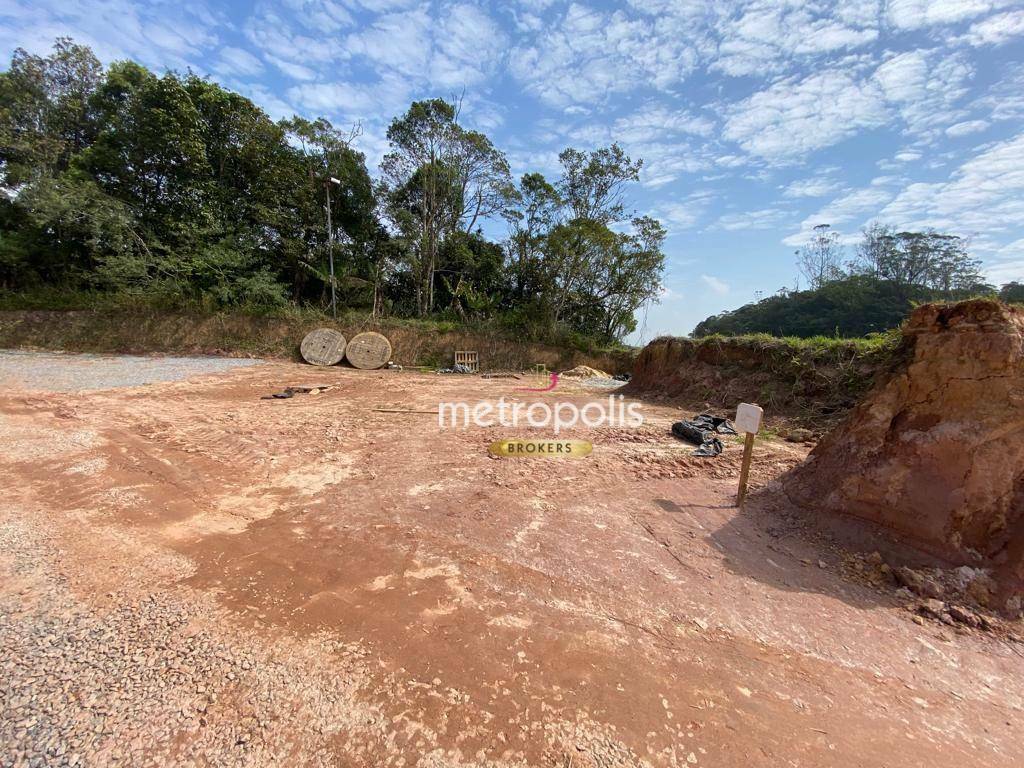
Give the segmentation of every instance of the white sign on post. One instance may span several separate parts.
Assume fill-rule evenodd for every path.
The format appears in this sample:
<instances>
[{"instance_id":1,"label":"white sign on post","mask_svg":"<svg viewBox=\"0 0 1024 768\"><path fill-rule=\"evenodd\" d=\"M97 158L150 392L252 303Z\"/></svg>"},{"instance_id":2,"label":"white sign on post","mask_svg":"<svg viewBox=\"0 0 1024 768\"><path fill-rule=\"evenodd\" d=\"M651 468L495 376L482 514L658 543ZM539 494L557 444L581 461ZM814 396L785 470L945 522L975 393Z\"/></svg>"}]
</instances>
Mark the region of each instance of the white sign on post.
<instances>
[{"instance_id":1,"label":"white sign on post","mask_svg":"<svg viewBox=\"0 0 1024 768\"><path fill-rule=\"evenodd\" d=\"M738 432L752 434L757 434L759 431L763 414L763 409L757 405L744 403L738 405L735 421L735 426Z\"/></svg>"},{"instance_id":2,"label":"white sign on post","mask_svg":"<svg viewBox=\"0 0 1024 768\"><path fill-rule=\"evenodd\" d=\"M740 403L737 409L735 425L738 432L745 433L744 450L742 459L737 500L737 504L742 507L746 493L755 435L757 434L761 425L763 413L762 408L754 404Z\"/></svg>"}]
</instances>

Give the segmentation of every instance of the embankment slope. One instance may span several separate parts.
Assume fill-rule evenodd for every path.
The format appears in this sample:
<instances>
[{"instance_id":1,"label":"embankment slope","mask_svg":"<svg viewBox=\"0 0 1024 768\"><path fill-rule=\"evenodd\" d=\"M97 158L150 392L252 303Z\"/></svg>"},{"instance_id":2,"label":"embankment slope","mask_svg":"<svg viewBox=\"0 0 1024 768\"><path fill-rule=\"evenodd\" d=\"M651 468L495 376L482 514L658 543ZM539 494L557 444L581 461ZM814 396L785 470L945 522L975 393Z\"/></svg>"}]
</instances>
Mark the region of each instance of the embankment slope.
<instances>
[{"instance_id":1,"label":"embankment slope","mask_svg":"<svg viewBox=\"0 0 1024 768\"><path fill-rule=\"evenodd\" d=\"M783 481L783 490L792 501L816 511L847 514L885 526L906 539L957 564L992 567L1006 599L1024 590L1024 310L987 300L974 300L951 305L924 305L915 310L903 328L905 361L888 372L837 428L823 438L807 459Z\"/></svg>"},{"instance_id":2,"label":"embankment slope","mask_svg":"<svg viewBox=\"0 0 1024 768\"><path fill-rule=\"evenodd\" d=\"M462 329L440 329L426 325L385 321L377 323L343 322L336 324L317 318L254 317L245 315L83 310L57 311L0 310L0 348L29 348L83 352L126 353L207 354L269 358L298 359L298 344L307 332L319 326L337 327L349 338L366 329L385 333L392 343L394 362L406 366L451 366L455 350L477 350L483 370L521 370L542 362L551 370L563 370L582 364L614 373L630 371L634 354L629 350L588 352L543 344L525 343L495 334Z\"/></svg>"}]
</instances>

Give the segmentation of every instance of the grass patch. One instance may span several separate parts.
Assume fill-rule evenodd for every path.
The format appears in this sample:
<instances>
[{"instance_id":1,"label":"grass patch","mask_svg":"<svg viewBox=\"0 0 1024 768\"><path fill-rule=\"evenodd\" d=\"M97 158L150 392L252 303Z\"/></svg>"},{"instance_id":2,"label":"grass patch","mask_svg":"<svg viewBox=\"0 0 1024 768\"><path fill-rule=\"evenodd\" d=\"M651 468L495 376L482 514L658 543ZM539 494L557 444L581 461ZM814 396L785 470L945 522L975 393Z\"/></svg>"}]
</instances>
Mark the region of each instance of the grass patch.
<instances>
[{"instance_id":1,"label":"grass patch","mask_svg":"<svg viewBox=\"0 0 1024 768\"><path fill-rule=\"evenodd\" d=\"M230 307L217 306L205 301L149 294L120 293L66 289L44 286L30 291L16 292L0 290L0 311L17 312L45 311L56 312L84 311L88 312L153 316L165 314L192 316L196 318L246 318L278 320L304 327L319 324L354 330L378 330L401 329L438 334L474 334L515 342L523 342L523 332L499 318L462 321L444 317L411 318L390 316L374 319L366 308L339 307L337 317L317 306L288 304L279 306L241 305ZM590 355L605 355L618 356L635 354L637 349L621 343L608 344L573 332L562 332L534 340L538 344L557 347Z\"/></svg>"}]
</instances>

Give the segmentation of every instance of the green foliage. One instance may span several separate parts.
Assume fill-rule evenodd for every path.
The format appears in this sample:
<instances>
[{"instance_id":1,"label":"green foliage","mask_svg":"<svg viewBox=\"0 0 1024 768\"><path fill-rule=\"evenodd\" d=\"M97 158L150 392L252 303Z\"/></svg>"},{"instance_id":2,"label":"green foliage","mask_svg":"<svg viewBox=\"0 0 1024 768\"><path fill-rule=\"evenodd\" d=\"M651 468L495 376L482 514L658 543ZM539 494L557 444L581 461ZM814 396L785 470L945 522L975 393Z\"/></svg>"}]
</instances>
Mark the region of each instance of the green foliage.
<instances>
[{"instance_id":1,"label":"green foliage","mask_svg":"<svg viewBox=\"0 0 1024 768\"><path fill-rule=\"evenodd\" d=\"M485 135L460 124L460 103L436 99L415 102L389 125L381 183L374 185L362 155L350 146L356 131L342 133L323 118L273 121L251 101L195 74L156 74L132 61L115 62L106 71L88 49L61 38L49 56L32 56L18 49L0 80L0 280L0 290L48 300L71 296L92 306L104 295L114 305L269 312L325 308L333 289L344 307L368 310L371 317L410 315L447 322L486 323L520 337L610 343L632 330L636 308L659 294L665 232L655 220L626 213L623 189L637 181L640 166L615 145L587 152L567 148L561 155L563 175L552 185L538 174L528 174L516 189L505 157ZM482 221L508 219L511 231L507 244L488 241L481 232Z\"/></svg>"},{"instance_id":2,"label":"green foliage","mask_svg":"<svg viewBox=\"0 0 1024 768\"><path fill-rule=\"evenodd\" d=\"M525 331L532 336L565 329L607 341L619 339L635 329L634 312L645 303L657 301L664 265L663 245L666 234L660 223L649 217L627 218L622 201L624 184L637 181L641 162L633 162L616 144L587 154L571 148L561 153L562 177L552 185L540 174L525 174L506 214L512 226L508 247L514 302ZM621 231L628 222L631 231Z\"/></svg>"},{"instance_id":3,"label":"green foliage","mask_svg":"<svg viewBox=\"0 0 1024 768\"><path fill-rule=\"evenodd\" d=\"M459 124L459 105L439 99L413 102L405 115L394 119L388 129L387 136L391 148L381 164L390 219L406 240L405 262L412 274L417 311L421 317L433 311L437 303L439 259L445 240L473 232L480 220L503 211L512 192L508 161L483 134L468 130Z\"/></svg>"},{"instance_id":4,"label":"green foliage","mask_svg":"<svg viewBox=\"0 0 1024 768\"><path fill-rule=\"evenodd\" d=\"M998 295L999 299L1007 303L1024 304L1024 284L1016 281L1013 281L1002 286Z\"/></svg>"},{"instance_id":5,"label":"green foliage","mask_svg":"<svg viewBox=\"0 0 1024 768\"><path fill-rule=\"evenodd\" d=\"M930 301L960 300L974 296L992 296L996 288L984 283L979 271L980 262L970 256L962 238L932 231L918 232L899 232L876 224L865 229L857 260L844 271L839 268L838 240L827 226L818 227L809 245L798 252L798 266L814 287L805 291L782 291L776 295L706 319L697 325L693 335L766 333L782 336L809 337L818 336L853 337L882 332L898 327L914 304ZM1020 294L1011 282L999 294L1007 301Z\"/></svg>"}]
</instances>

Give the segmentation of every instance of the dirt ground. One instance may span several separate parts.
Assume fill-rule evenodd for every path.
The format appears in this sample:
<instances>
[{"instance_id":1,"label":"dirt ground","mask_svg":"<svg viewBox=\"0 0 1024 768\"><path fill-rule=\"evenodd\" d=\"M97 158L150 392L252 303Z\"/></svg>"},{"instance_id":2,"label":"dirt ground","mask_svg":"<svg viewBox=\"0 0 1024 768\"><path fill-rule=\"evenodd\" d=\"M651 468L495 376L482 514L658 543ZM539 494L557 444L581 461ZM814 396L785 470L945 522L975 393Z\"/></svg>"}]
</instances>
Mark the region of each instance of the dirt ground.
<instances>
[{"instance_id":1,"label":"dirt ground","mask_svg":"<svg viewBox=\"0 0 1024 768\"><path fill-rule=\"evenodd\" d=\"M609 396L569 382L545 394L516 393L517 380L266 364L144 386L62 393L6 387L0 402L0 765L42 765L623 766L1007 766L1024 764L1024 648L992 634L914 622L900 599L843 577L842 554L804 517L754 500L742 513L732 505L741 447L733 440L719 459L697 459L668 433L679 409L643 404L644 426L572 431L565 436L594 442L586 459L495 459L485 449L494 439L534 435L527 429L440 429L434 415L375 412L375 408L435 410L440 402L518 398L584 402ZM803 459L805 447L763 440L755 451L754 485L763 485ZM260 399L289 385L330 384L330 391L282 400Z\"/></svg>"}]
</instances>

